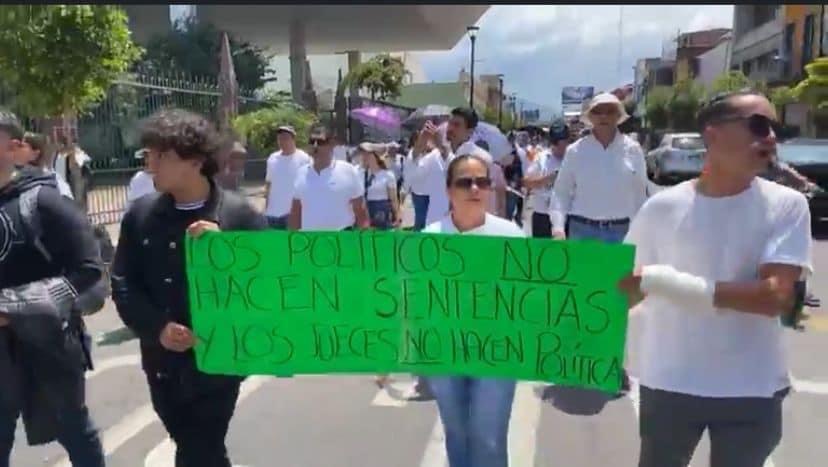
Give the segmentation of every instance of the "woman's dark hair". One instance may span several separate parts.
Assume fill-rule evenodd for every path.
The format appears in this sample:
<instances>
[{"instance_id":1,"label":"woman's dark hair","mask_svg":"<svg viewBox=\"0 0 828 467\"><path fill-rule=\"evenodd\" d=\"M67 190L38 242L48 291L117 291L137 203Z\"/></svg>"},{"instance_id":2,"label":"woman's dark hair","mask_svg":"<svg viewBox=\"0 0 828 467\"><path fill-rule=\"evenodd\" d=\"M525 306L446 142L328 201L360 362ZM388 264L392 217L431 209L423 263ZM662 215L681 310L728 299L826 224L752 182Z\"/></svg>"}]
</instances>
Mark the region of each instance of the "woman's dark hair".
<instances>
[{"instance_id":1,"label":"woman's dark hair","mask_svg":"<svg viewBox=\"0 0 828 467\"><path fill-rule=\"evenodd\" d=\"M155 149L161 152L174 150L181 159L188 160L201 159L203 164L201 170L202 175L209 178L213 177L218 171L217 153L222 149L222 141L212 123L202 115L180 109L173 108L160 111L145 120L141 132L140 143L142 147Z\"/></svg>"},{"instance_id":2,"label":"woman's dark hair","mask_svg":"<svg viewBox=\"0 0 828 467\"><path fill-rule=\"evenodd\" d=\"M473 160L481 163L486 169L486 176L491 177L489 165L485 159L477 155L467 154L455 157L449 164L447 168L446 185L449 189L450 188L455 179L455 173L459 165L463 162Z\"/></svg>"},{"instance_id":3,"label":"woman's dark hair","mask_svg":"<svg viewBox=\"0 0 828 467\"><path fill-rule=\"evenodd\" d=\"M765 96L760 92L751 88L746 88L737 91L720 93L712 97L699 111L697 117L697 122L700 132L703 132L706 126L713 122L722 118L734 115L738 111L733 104L734 98L744 96Z\"/></svg>"},{"instance_id":4,"label":"woman's dark hair","mask_svg":"<svg viewBox=\"0 0 828 467\"><path fill-rule=\"evenodd\" d=\"M471 108L462 107L458 107L451 111L451 116L455 117L459 117L464 120L466 125L467 129L475 129L479 122L479 118L475 110Z\"/></svg>"},{"instance_id":5,"label":"woman's dark hair","mask_svg":"<svg viewBox=\"0 0 828 467\"><path fill-rule=\"evenodd\" d=\"M23 142L29 145L33 150L38 152L37 158L32 161L31 164L37 166L42 166L43 161L47 154L47 146L46 139L42 134L30 132L26 132L23 137Z\"/></svg>"}]
</instances>

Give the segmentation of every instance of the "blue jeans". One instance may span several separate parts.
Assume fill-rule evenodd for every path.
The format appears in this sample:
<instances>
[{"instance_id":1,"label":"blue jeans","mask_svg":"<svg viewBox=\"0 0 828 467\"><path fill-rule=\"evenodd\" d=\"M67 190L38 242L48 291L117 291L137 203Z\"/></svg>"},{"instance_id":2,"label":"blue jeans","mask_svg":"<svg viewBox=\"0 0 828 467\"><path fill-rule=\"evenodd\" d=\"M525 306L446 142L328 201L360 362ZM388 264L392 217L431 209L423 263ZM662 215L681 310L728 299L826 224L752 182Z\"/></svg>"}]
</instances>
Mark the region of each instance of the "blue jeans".
<instances>
[{"instance_id":1,"label":"blue jeans","mask_svg":"<svg viewBox=\"0 0 828 467\"><path fill-rule=\"evenodd\" d=\"M268 225L271 229L280 230L286 230L287 228L288 219L289 215L280 216L276 217L272 216L267 216Z\"/></svg>"},{"instance_id":2,"label":"blue jeans","mask_svg":"<svg viewBox=\"0 0 828 467\"><path fill-rule=\"evenodd\" d=\"M449 467L508 467L508 430L516 384L514 380L462 377L428 377L426 380L436 400L444 428Z\"/></svg>"},{"instance_id":3,"label":"blue jeans","mask_svg":"<svg viewBox=\"0 0 828 467\"><path fill-rule=\"evenodd\" d=\"M91 419L87 407L83 407L64 410L60 416L60 425L57 440L65 449L73 467L104 467L105 463L103 451L98 431ZM0 467L9 467L10 456L15 437L16 421L19 414L4 408L0 418Z\"/></svg>"},{"instance_id":4,"label":"blue jeans","mask_svg":"<svg viewBox=\"0 0 828 467\"><path fill-rule=\"evenodd\" d=\"M609 243L619 243L623 242L629 227L629 223L613 225L599 226L586 223L576 218L569 217L569 227L568 238L575 240L580 239L586 239L597 240Z\"/></svg>"},{"instance_id":5,"label":"blue jeans","mask_svg":"<svg viewBox=\"0 0 828 467\"><path fill-rule=\"evenodd\" d=\"M425 227L429 203L429 196L417 194L412 192L411 195L415 213L414 230L419 231Z\"/></svg>"}]
</instances>

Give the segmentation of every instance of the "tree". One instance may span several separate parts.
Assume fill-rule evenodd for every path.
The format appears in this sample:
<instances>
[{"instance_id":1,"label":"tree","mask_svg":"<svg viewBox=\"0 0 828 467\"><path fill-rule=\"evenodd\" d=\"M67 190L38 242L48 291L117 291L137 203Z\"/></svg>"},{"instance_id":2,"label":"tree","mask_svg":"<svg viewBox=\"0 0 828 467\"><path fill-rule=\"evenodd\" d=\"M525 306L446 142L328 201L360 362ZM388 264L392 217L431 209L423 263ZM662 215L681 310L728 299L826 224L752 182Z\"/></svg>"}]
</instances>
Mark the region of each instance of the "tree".
<instances>
[{"instance_id":1,"label":"tree","mask_svg":"<svg viewBox=\"0 0 828 467\"><path fill-rule=\"evenodd\" d=\"M386 54L381 54L361 63L347 73L340 86L344 89L353 87L368 90L373 101L378 97L382 100L393 99L400 95L405 77L409 75L402 60Z\"/></svg>"},{"instance_id":2,"label":"tree","mask_svg":"<svg viewBox=\"0 0 828 467\"><path fill-rule=\"evenodd\" d=\"M265 156L275 150L277 145L276 131L279 126L286 125L293 126L297 134L297 144L302 145L306 144L310 127L316 120L315 115L300 108L291 103L287 105L271 105L265 108L241 115L235 118L233 122L233 128L245 140L249 150L260 156Z\"/></svg>"},{"instance_id":3,"label":"tree","mask_svg":"<svg viewBox=\"0 0 828 467\"><path fill-rule=\"evenodd\" d=\"M817 58L814 62L805 65L807 78L800 82L793 90L793 96L799 101L807 104L812 110L822 112L828 111L828 57Z\"/></svg>"},{"instance_id":4,"label":"tree","mask_svg":"<svg viewBox=\"0 0 828 467\"><path fill-rule=\"evenodd\" d=\"M69 117L87 111L104 98L110 86L141 54L141 49L132 42L126 14L120 7L104 5L25 5L0 7L0 66L5 86L15 92L14 108L29 117Z\"/></svg>"},{"instance_id":5,"label":"tree","mask_svg":"<svg viewBox=\"0 0 828 467\"><path fill-rule=\"evenodd\" d=\"M770 90L769 94L769 98L771 102L775 107L780 120L780 121L785 122L786 105L795 103L797 100L793 89L787 86L779 86Z\"/></svg>"},{"instance_id":6,"label":"tree","mask_svg":"<svg viewBox=\"0 0 828 467\"><path fill-rule=\"evenodd\" d=\"M672 95L671 89L668 87L659 86L654 88L647 94L645 104L645 115L646 121L649 127L654 130L659 129L665 129L670 125L669 105Z\"/></svg>"},{"instance_id":7,"label":"tree","mask_svg":"<svg viewBox=\"0 0 828 467\"><path fill-rule=\"evenodd\" d=\"M737 91L742 89L754 87L755 83L752 81L740 71L729 71L718 76L711 85L711 90L714 95L717 94Z\"/></svg>"},{"instance_id":8,"label":"tree","mask_svg":"<svg viewBox=\"0 0 828 467\"><path fill-rule=\"evenodd\" d=\"M696 116L703 100L705 92L704 88L690 79L686 79L677 83L673 86L670 98L668 104L668 109L670 125L672 129L680 131L689 131L696 128Z\"/></svg>"},{"instance_id":9,"label":"tree","mask_svg":"<svg viewBox=\"0 0 828 467\"><path fill-rule=\"evenodd\" d=\"M148 42L146 54L140 65L149 69L162 71L171 70L191 76L215 78L219 74L220 68L219 54L221 49L222 31L209 23L199 23L194 17L183 20L178 20L174 28L163 34L152 37ZM230 35L229 39L236 77L240 88L249 91L257 90L276 78L272 76L273 70L269 65L272 56L263 49Z\"/></svg>"}]
</instances>

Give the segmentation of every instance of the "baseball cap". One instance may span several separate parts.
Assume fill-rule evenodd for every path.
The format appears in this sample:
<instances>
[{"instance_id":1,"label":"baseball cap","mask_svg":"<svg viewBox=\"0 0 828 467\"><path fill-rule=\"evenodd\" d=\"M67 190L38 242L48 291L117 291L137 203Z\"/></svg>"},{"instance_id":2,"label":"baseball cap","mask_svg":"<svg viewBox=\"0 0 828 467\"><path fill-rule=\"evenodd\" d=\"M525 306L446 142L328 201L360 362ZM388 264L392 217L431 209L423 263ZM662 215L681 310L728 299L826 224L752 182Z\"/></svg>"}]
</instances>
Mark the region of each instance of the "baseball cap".
<instances>
[{"instance_id":1,"label":"baseball cap","mask_svg":"<svg viewBox=\"0 0 828 467\"><path fill-rule=\"evenodd\" d=\"M565 124L561 124L550 127L549 132L549 137L552 142L555 143L559 141L569 139L570 135L570 129Z\"/></svg>"},{"instance_id":2,"label":"baseball cap","mask_svg":"<svg viewBox=\"0 0 828 467\"><path fill-rule=\"evenodd\" d=\"M295 137L296 136L296 132L294 128L293 127L288 125L283 125L285 126L279 126L277 129L277 133L288 133L294 136Z\"/></svg>"}]
</instances>

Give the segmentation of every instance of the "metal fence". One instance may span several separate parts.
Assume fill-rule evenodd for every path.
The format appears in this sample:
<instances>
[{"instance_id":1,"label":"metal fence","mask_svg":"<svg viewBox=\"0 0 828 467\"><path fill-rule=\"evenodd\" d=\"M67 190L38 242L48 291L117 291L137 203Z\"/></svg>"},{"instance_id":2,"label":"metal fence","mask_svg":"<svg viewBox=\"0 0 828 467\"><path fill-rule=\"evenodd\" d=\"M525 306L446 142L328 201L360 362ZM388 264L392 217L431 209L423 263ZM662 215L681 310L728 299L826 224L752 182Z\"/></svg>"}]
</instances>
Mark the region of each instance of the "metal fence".
<instances>
[{"instance_id":1,"label":"metal fence","mask_svg":"<svg viewBox=\"0 0 828 467\"><path fill-rule=\"evenodd\" d=\"M221 95L216 80L179 76L168 76L142 71L137 73L131 73L114 82L101 102L88 112L77 118L78 144L92 159L91 166L93 178L88 200L88 211L91 222L98 224L118 222L126 204L126 191L129 180L142 167L142 162L133 156L139 149L139 122L162 108L177 107L200 113L210 117L214 121L218 121ZM0 106L7 107L17 112L31 131L41 131L38 119L30 118L16 105L13 90L0 88ZM265 103L248 92L242 92L239 98L239 113L260 109ZM259 171L253 170L250 175L256 175Z\"/></svg>"}]
</instances>

